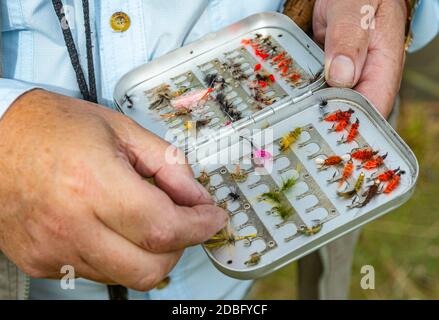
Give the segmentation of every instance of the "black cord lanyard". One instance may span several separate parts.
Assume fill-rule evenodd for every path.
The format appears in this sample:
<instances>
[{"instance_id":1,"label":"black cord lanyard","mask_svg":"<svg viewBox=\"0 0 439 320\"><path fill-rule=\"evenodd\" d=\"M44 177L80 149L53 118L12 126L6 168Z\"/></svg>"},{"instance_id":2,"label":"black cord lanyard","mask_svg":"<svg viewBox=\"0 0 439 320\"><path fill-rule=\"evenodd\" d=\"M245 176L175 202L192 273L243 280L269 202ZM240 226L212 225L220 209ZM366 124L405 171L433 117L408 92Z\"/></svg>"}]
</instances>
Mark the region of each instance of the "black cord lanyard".
<instances>
[{"instance_id":1,"label":"black cord lanyard","mask_svg":"<svg viewBox=\"0 0 439 320\"><path fill-rule=\"evenodd\" d=\"M86 38L88 72L88 77L89 87L87 84L83 70L80 63L78 52L73 39L72 33L64 12L63 11L63 4L61 0L52 0L52 3L60 23L63 35L73 68L75 72L78 85L84 100L96 103L97 102L96 83L93 56L93 49L90 24L89 4L88 0L82 0Z\"/></svg>"},{"instance_id":2,"label":"black cord lanyard","mask_svg":"<svg viewBox=\"0 0 439 320\"><path fill-rule=\"evenodd\" d=\"M53 6L61 26L62 31L71 62L75 72L78 85L81 93L84 99L91 102L97 103L96 83L93 56L93 49L91 33L90 20L89 4L88 0L82 0L85 28L87 53L88 77L89 87L87 84L83 70L81 66L77 49L75 45L70 27L63 11L63 5L61 0L52 0ZM110 300L128 300L128 293L125 287L118 285L108 285L107 287Z\"/></svg>"}]
</instances>

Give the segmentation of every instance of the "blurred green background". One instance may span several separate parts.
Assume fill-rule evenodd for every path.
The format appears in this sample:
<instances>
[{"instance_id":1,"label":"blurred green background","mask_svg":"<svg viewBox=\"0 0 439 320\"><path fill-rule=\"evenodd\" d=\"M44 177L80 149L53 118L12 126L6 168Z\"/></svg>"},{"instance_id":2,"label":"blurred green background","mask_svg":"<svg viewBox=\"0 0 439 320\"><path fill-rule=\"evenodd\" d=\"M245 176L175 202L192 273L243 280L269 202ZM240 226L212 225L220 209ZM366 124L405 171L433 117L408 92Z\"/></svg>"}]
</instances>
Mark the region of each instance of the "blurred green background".
<instances>
[{"instance_id":1,"label":"blurred green background","mask_svg":"<svg viewBox=\"0 0 439 320\"><path fill-rule=\"evenodd\" d=\"M397 130L402 137L410 146L417 156L420 164L420 175L416 190L412 198L405 205L364 227L355 253L350 290L350 299L439 299L439 54L439 37L421 51L411 54L407 58L401 92L402 104ZM296 299L298 287L297 263L294 263L256 282L248 296L251 299ZM360 286L360 270L363 265L372 265L375 269L375 290L363 290Z\"/></svg>"}]
</instances>

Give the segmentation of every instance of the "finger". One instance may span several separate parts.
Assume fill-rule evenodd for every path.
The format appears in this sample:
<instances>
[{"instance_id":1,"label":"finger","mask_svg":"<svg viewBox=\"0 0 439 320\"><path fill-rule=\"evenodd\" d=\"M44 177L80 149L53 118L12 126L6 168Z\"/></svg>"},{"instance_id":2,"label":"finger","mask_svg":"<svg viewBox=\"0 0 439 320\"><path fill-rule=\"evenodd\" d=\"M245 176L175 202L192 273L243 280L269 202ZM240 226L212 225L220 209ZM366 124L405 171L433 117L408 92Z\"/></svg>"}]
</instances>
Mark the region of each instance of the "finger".
<instances>
[{"instance_id":1,"label":"finger","mask_svg":"<svg viewBox=\"0 0 439 320\"><path fill-rule=\"evenodd\" d=\"M126 149L129 154L133 166L138 173L144 177L153 177L156 184L159 188L166 192L173 201L180 205L190 206L204 204L213 204L212 198L203 186L196 181L183 153L178 149L156 136L145 130L137 125L132 125L126 138Z\"/></svg>"},{"instance_id":2,"label":"finger","mask_svg":"<svg viewBox=\"0 0 439 320\"><path fill-rule=\"evenodd\" d=\"M359 83L354 89L368 98L381 114L386 118L388 117L392 109L396 95L398 92L402 76L401 67L398 65L391 67L394 63L391 59L382 55L377 51L369 55L368 60Z\"/></svg>"},{"instance_id":3,"label":"finger","mask_svg":"<svg viewBox=\"0 0 439 320\"><path fill-rule=\"evenodd\" d=\"M202 243L206 241L223 228L224 228L229 218L223 209L210 205L200 205L192 207L175 206L169 209L167 217L159 220L148 226L146 234L143 238L141 246L152 252L170 252L182 249Z\"/></svg>"},{"instance_id":4,"label":"finger","mask_svg":"<svg viewBox=\"0 0 439 320\"><path fill-rule=\"evenodd\" d=\"M399 2L394 1L385 6L380 7L377 13L377 25L383 27L379 30L377 29L372 35L368 57L359 82L355 89L366 96L377 108L385 118L390 114L394 101L395 97L399 90L402 76L404 61L404 43L405 9Z\"/></svg>"},{"instance_id":5,"label":"finger","mask_svg":"<svg viewBox=\"0 0 439 320\"><path fill-rule=\"evenodd\" d=\"M93 267L86 263L77 262L79 263L74 263L66 265L61 266L57 272L53 272L49 273L41 278L50 279L66 279L66 276L68 276L68 279L77 278L82 278L86 279L100 283L107 284L115 284L113 280L99 272ZM71 267L74 269L62 269L63 266Z\"/></svg>"},{"instance_id":6,"label":"finger","mask_svg":"<svg viewBox=\"0 0 439 320\"><path fill-rule=\"evenodd\" d=\"M360 0L356 1L332 1L327 3L326 10L326 19L327 25L325 33L325 74L328 84L332 86L352 88L358 81L362 72L366 59L369 45L370 35L369 26L366 22L364 12L362 8L370 8L374 13L375 7L370 6L371 1L365 0Z\"/></svg>"},{"instance_id":7,"label":"finger","mask_svg":"<svg viewBox=\"0 0 439 320\"><path fill-rule=\"evenodd\" d=\"M153 252L168 252L183 249L190 246L202 243L225 226L229 215L223 210L213 205L205 204L188 207L176 205L165 192L153 185L143 180L134 171L126 169L125 164L121 159L120 163L108 167L109 171L98 180L105 181L105 177L110 175L119 177L117 184L112 184L107 193L101 197L97 197L94 203L96 215L110 228L139 246Z\"/></svg>"},{"instance_id":8,"label":"finger","mask_svg":"<svg viewBox=\"0 0 439 320\"><path fill-rule=\"evenodd\" d=\"M100 283L109 284L115 284L113 280L109 277L96 270L94 267L89 264L81 257L80 258L82 262L82 263L77 264L73 264L73 265L75 272L75 276L93 281Z\"/></svg>"},{"instance_id":9,"label":"finger","mask_svg":"<svg viewBox=\"0 0 439 320\"><path fill-rule=\"evenodd\" d=\"M34 261L31 267L26 266L23 271L34 278L57 279L64 279L67 275L69 279L78 278L83 278L102 283L112 283L112 280L96 270L83 259L77 256L66 259L62 259L63 263L55 262L56 258L48 256L46 261L38 259L40 261ZM59 254L64 256L64 253Z\"/></svg>"},{"instance_id":10,"label":"finger","mask_svg":"<svg viewBox=\"0 0 439 320\"><path fill-rule=\"evenodd\" d=\"M74 212L67 208L63 208L66 210L64 218L69 221L68 230L64 233L62 225L53 221L61 219L46 216L47 219L35 218L30 218L27 223L28 229L27 235L31 240L30 242L22 241L26 248L22 259L17 260L17 263L24 272L34 278L60 279L68 275L70 279L80 277L103 283L111 282L111 280L96 270L84 260L74 246L78 230L82 230L88 228L89 220L82 217L73 217L68 215L68 212ZM83 208L75 206L80 212Z\"/></svg>"},{"instance_id":11,"label":"finger","mask_svg":"<svg viewBox=\"0 0 439 320\"><path fill-rule=\"evenodd\" d=\"M181 251L177 252L158 254L149 253L128 241L108 228L96 220L93 226L94 233L85 233L78 241L78 247L84 260L100 273L104 275L114 283L120 284L133 289L141 291L146 291L153 288L168 274L178 261L182 253Z\"/></svg>"}]
</instances>

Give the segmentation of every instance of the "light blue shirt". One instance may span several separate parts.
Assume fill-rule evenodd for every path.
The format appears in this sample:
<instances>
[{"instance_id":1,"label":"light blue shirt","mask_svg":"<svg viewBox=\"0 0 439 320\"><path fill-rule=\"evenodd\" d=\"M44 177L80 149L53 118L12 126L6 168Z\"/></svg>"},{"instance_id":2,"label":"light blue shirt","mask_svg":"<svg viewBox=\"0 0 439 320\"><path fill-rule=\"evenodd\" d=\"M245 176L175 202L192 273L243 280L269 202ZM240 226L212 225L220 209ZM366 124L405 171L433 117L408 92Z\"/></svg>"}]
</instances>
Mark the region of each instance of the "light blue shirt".
<instances>
[{"instance_id":1,"label":"light blue shirt","mask_svg":"<svg viewBox=\"0 0 439 320\"><path fill-rule=\"evenodd\" d=\"M90 0L92 26L99 102L111 107L113 88L121 76L132 69L172 50L195 40L207 33L212 32L255 13L270 11L281 11L284 0L142 0ZM80 94L73 69L70 62L58 21L50 0L1 0L4 68L4 78L0 80L0 116L14 100L24 92L36 87L43 87L47 89L80 98ZM178 264L170 274L171 282L165 289L144 293L129 291L132 298L149 299L202 299L241 298L252 283L245 281L238 281L225 276L214 268L201 248L198 246L187 250ZM30 291L32 298L107 299L106 286L84 280L76 280L76 290L61 290L59 281L32 279ZM418 48L432 39L439 29L439 5L437 0L423 0L416 18L414 48ZM78 48L82 65L86 67L85 36L81 0L65 0L74 38ZM125 33L117 33L112 30L109 23L111 15L118 11L123 11L131 17L131 26Z\"/></svg>"},{"instance_id":2,"label":"light blue shirt","mask_svg":"<svg viewBox=\"0 0 439 320\"><path fill-rule=\"evenodd\" d=\"M413 32L414 36L413 41L409 49L410 52L416 51L424 46L432 40L439 32L439 0L422 0L419 5L415 14L413 22Z\"/></svg>"}]
</instances>

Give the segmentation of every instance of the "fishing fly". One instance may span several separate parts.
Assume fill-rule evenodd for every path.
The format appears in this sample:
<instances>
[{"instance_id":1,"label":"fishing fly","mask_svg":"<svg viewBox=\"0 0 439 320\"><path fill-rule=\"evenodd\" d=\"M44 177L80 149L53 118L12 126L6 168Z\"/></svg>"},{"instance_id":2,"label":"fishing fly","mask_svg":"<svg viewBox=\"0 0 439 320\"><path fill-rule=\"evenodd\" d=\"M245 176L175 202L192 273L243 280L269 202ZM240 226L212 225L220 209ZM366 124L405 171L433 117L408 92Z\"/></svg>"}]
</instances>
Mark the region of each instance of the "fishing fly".
<instances>
[{"instance_id":1,"label":"fishing fly","mask_svg":"<svg viewBox=\"0 0 439 320\"><path fill-rule=\"evenodd\" d=\"M303 130L299 127L298 127L284 135L280 140L279 145L279 150L282 151L286 151L291 145L295 143L300 136Z\"/></svg>"},{"instance_id":2,"label":"fishing fly","mask_svg":"<svg viewBox=\"0 0 439 320\"><path fill-rule=\"evenodd\" d=\"M244 262L246 266L253 266L259 264L260 261L262 256L260 253L256 252L250 255L249 259Z\"/></svg>"},{"instance_id":3,"label":"fishing fly","mask_svg":"<svg viewBox=\"0 0 439 320\"><path fill-rule=\"evenodd\" d=\"M229 71L235 81L243 81L248 80L249 77L243 70L240 63L231 63L227 62L222 64L224 69ZM225 84L226 84L225 80L224 83Z\"/></svg>"},{"instance_id":4,"label":"fishing fly","mask_svg":"<svg viewBox=\"0 0 439 320\"><path fill-rule=\"evenodd\" d=\"M329 180L328 181L328 182L332 182L339 181L339 184L340 186L351 177L354 170L354 165L352 160L348 160L345 164L341 174L338 178L335 178L337 172L335 172L333 178Z\"/></svg>"},{"instance_id":5,"label":"fishing fly","mask_svg":"<svg viewBox=\"0 0 439 320\"><path fill-rule=\"evenodd\" d=\"M279 189L276 188L265 192L258 196L258 200L262 202L267 202L273 204L277 204L281 203L281 194L279 190Z\"/></svg>"},{"instance_id":6,"label":"fishing fly","mask_svg":"<svg viewBox=\"0 0 439 320\"><path fill-rule=\"evenodd\" d=\"M190 130L200 128L202 128L206 126L210 123L212 119L208 118L204 119L203 119L187 121L183 124L185 130Z\"/></svg>"},{"instance_id":7,"label":"fishing fly","mask_svg":"<svg viewBox=\"0 0 439 320\"><path fill-rule=\"evenodd\" d=\"M237 192L235 187L230 187L230 191L227 196L228 199L234 201L238 201L236 200L240 199L240 195Z\"/></svg>"},{"instance_id":8,"label":"fishing fly","mask_svg":"<svg viewBox=\"0 0 439 320\"><path fill-rule=\"evenodd\" d=\"M237 109L233 104L226 99L225 95L221 92L216 95L216 100L220 106L221 111L233 122L241 119L242 115L243 114L239 111Z\"/></svg>"},{"instance_id":9,"label":"fishing fly","mask_svg":"<svg viewBox=\"0 0 439 320\"><path fill-rule=\"evenodd\" d=\"M296 185L297 181L296 177L295 176L291 176L291 177L282 180L280 188L275 188L267 192L263 193L258 197L259 201L264 201L269 203L278 205L282 203L282 200L281 193L287 193Z\"/></svg>"},{"instance_id":10,"label":"fishing fly","mask_svg":"<svg viewBox=\"0 0 439 320\"><path fill-rule=\"evenodd\" d=\"M328 106L328 102L327 100L322 98L319 104L320 108L326 108Z\"/></svg>"},{"instance_id":11,"label":"fishing fly","mask_svg":"<svg viewBox=\"0 0 439 320\"><path fill-rule=\"evenodd\" d=\"M302 225L298 228L298 232L303 235L307 236L311 236L316 234L320 232L321 231L323 227L323 223L319 220L314 220L312 221L314 224L312 226Z\"/></svg>"},{"instance_id":12,"label":"fishing fly","mask_svg":"<svg viewBox=\"0 0 439 320\"><path fill-rule=\"evenodd\" d=\"M132 108L134 104L132 98L127 94L125 94L124 97L123 103L127 102L125 103L127 103L127 108L131 109Z\"/></svg>"},{"instance_id":13,"label":"fishing fly","mask_svg":"<svg viewBox=\"0 0 439 320\"><path fill-rule=\"evenodd\" d=\"M343 192L337 191L337 195L344 198L351 198L355 195L357 195L359 194L365 179L365 174L362 172L361 172L356 181L353 187L353 188Z\"/></svg>"},{"instance_id":14,"label":"fishing fly","mask_svg":"<svg viewBox=\"0 0 439 320\"><path fill-rule=\"evenodd\" d=\"M262 88L266 88L267 86L271 86L275 81L275 76L267 72L257 72L255 75L255 83Z\"/></svg>"},{"instance_id":15,"label":"fishing fly","mask_svg":"<svg viewBox=\"0 0 439 320\"><path fill-rule=\"evenodd\" d=\"M336 111L332 113L325 115L319 119L321 120L319 121L334 122L338 122L344 120L350 121L351 116L354 112L354 110L350 108L346 111L343 111L339 109Z\"/></svg>"},{"instance_id":16,"label":"fishing fly","mask_svg":"<svg viewBox=\"0 0 439 320\"><path fill-rule=\"evenodd\" d=\"M327 132L340 132L344 130L350 123L349 120L343 119L337 123L333 124L333 126L327 130L329 131Z\"/></svg>"},{"instance_id":17,"label":"fishing fly","mask_svg":"<svg viewBox=\"0 0 439 320\"><path fill-rule=\"evenodd\" d=\"M286 54L286 52L284 51L282 51L271 59L272 64L273 64L280 61L285 58Z\"/></svg>"},{"instance_id":18,"label":"fishing fly","mask_svg":"<svg viewBox=\"0 0 439 320\"><path fill-rule=\"evenodd\" d=\"M270 152L264 149L256 147L253 141L243 136L240 136L240 140L241 139L245 140L250 143L251 149L251 156L252 164L256 167L262 167L268 161L272 160L273 156Z\"/></svg>"},{"instance_id":19,"label":"fishing fly","mask_svg":"<svg viewBox=\"0 0 439 320\"><path fill-rule=\"evenodd\" d=\"M390 169L380 173L378 172L370 177L368 180L373 180L377 179L381 181L379 182L387 182L391 180L400 170L400 168L396 168L398 169Z\"/></svg>"},{"instance_id":20,"label":"fishing fly","mask_svg":"<svg viewBox=\"0 0 439 320\"><path fill-rule=\"evenodd\" d=\"M210 94L213 90L211 87L206 89L193 90L185 94L179 96L170 100L170 103L173 108L177 110L184 109L194 109L203 106L208 99Z\"/></svg>"},{"instance_id":21,"label":"fishing fly","mask_svg":"<svg viewBox=\"0 0 439 320\"><path fill-rule=\"evenodd\" d=\"M292 58L290 57L289 57L282 60L276 64L276 70L280 71L280 72L282 76L286 76L288 74L293 62Z\"/></svg>"},{"instance_id":22,"label":"fishing fly","mask_svg":"<svg viewBox=\"0 0 439 320\"><path fill-rule=\"evenodd\" d=\"M192 113L192 109L182 109L173 113L169 113L163 114L160 115L161 118L170 119L178 117L190 115Z\"/></svg>"},{"instance_id":23,"label":"fishing fly","mask_svg":"<svg viewBox=\"0 0 439 320\"><path fill-rule=\"evenodd\" d=\"M308 85L313 83L319 79L322 75L324 71L324 69L322 68L315 74L312 72L310 68L309 69L310 77L307 79L306 84Z\"/></svg>"},{"instance_id":24,"label":"fishing fly","mask_svg":"<svg viewBox=\"0 0 439 320\"><path fill-rule=\"evenodd\" d=\"M154 110L155 109L160 109L168 105L173 98L169 90L169 85L162 85L154 91L152 96L151 101L149 108L150 109Z\"/></svg>"},{"instance_id":25,"label":"fishing fly","mask_svg":"<svg viewBox=\"0 0 439 320\"><path fill-rule=\"evenodd\" d=\"M362 165L358 166L358 168L362 168L368 170L373 170L378 168L384 165L384 161L387 157L388 154L387 153L383 155L377 155L375 156L371 159L363 163Z\"/></svg>"},{"instance_id":26,"label":"fishing fly","mask_svg":"<svg viewBox=\"0 0 439 320\"><path fill-rule=\"evenodd\" d=\"M265 106L267 106L271 105L277 101L277 97L267 97L266 93L258 86L249 86L250 89L252 94L253 99L257 102L256 107L258 110L262 110Z\"/></svg>"},{"instance_id":27,"label":"fishing fly","mask_svg":"<svg viewBox=\"0 0 439 320\"><path fill-rule=\"evenodd\" d=\"M363 199L357 201L356 202L354 198L353 204L346 206L351 209L354 208L360 208L365 206L375 197L380 193L380 184L381 184L379 180L375 180L373 184L369 186L365 193L362 194Z\"/></svg>"},{"instance_id":28,"label":"fishing fly","mask_svg":"<svg viewBox=\"0 0 439 320\"><path fill-rule=\"evenodd\" d=\"M285 76L287 81L292 84L295 85L296 85L301 81L302 77L302 75L300 73L294 72L290 74Z\"/></svg>"},{"instance_id":29,"label":"fishing fly","mask_svg":"<svg viewBox=\"0 0 439 320\"><path fill-rule=\"evenodd\" d=\"M358 118L357 118L355 122L352 124L350 128L347 136L345 140L344 135L342 138L339 142L340 143L350 143L357 137L360 124L360 122Z\"/></svg>"},{"instance_id":30,"label":"fishing fly","mask_svg":"<svg viewBox=\"0 0 439 320\"><path fill-rule=\"evenodd\" d=\"M195 121L186 121L183 125L183 126L185 130L189 131L196 128L196 126Z\"/></svg>"},{"instance_id":31,"label":"fishing fly","mask_svg":"<svg viewBox=\"0 0 439 320\"><path fill-rule=\"evenodd\" d=\"M241 183L247 180L248 176L248 174L245 170L241 169L240 164L236 165L234 172L231 173L231 177L237 182L239 182Z\"/></svg>"},{"instance_id":32,"label":"fishing fly","mask_svg":"<svg viewBox=\"0 0 439 320\"><path fill-rule=\"evenodd\" d=\"M292 176L284 180L283 178L282 181L280 189L280 192L282 192L286 193L290 191L295 185L297 181L296 177L294 176Z\"/></svg>"},{"instance_id":33,"label":"fishing fly","mask_svg":"<svg viewBox=\"0 0 439 320\"><path fill-rule=\"evenodd\" d=\"M200 184L204 186L207 186L210 182L210 177L206 171L204 170L203 169L200 173L199 177L197 179Z\"/></svg>"},{"instance_id":34,"label":"fishing fly","mask_svg":"<svg viewBox=\"0 0 439 320\"><path fill-rule=\"evenodd\" d=\"M251 95L255 101L256 103L256 108L259 110L263 109L266 106L271 105L275 102L277 101L277 97L273 96L274 97L268 97L266 93L265 87L261 87L258 83L257 81L252 81L251 83L250 81L248 88L250 89Z\"/></svg>"},{"instance_id":35,"label":"fishing fly","mask_svg":"<svg viewBox=\"0 0 439 320\"><path fill-rule=\"evenodd\" d=\"M211 249L219 248L227 246L234 246L237 241L247 240L250 241L256 238L258 234L251 234L243 236L239 236L235 235L229 222L226 227L221 230L204 243L205 247Z\"/></svg>"},{"instance_id":36,"label":"fishing fly","mask_svg":"<svg viewBox=\"0 0 439 320\"><path fill-rule=\"evenodd\" d=\"M290 57L286 57L288 58L285 58L276 64L277 68L281 68L285 66L290 66L292 63L292 58Z\"/></svg>"},{"instance_id":37,"label":"fishing fly","mask_svg":"<svg viewBox=\"0 0 439 320\"><path fill-rule=\"evenodd\" d=\"M189 87L182 87L178 89L177 90L172 92L171 95L174 98L182 95L186 93L192 89Z\"/></svg>"},{"instance_id":38,"label":"fishing fly","mask_svg":"<svg viewBox=\"0 0 439 320\"><path fill-rule=\"evenodd\" d=\"M324 170L331 166L337 166L343 163L344 162L351 160L351 158L350 154L346 154L341 156L335 155L330 156L325 159L323 158L316 158L315 161L320 170Z\"/></svg>"},{"instance_id":39,"label":"fishing fly","mask_svg":"<svg viewBox=\"0 0 439 320\"><path fill-rule=\"evenodd\" d=\"M369 160L375 156L377 153L378 155L378 151L372 149L372 148L367 147L365 148L360 148L354 149L351 151L351 155L353 159L364 162L365 161Z\"/></svg>"},{"instance_id":40,"label":"fishing fly","mask_svg":"<svg viewBox=\"0 0 439 320\"><path fill-rule=\"evenodd\" d=\"M224 89L227 85L227 83L225 79L220 75L215 73L213 74L207 74L205 77L204 81L207 83L209 89L210 88L212 90L216 90L220 91Z\"/></svg>"},{"instance_id":41,"label":"fishing fly","mask_svg":"<svg viewBox=\"0 0 439 320\"><path fill-rule=\"evenodd\" d=\"M399 185L400 184L401 176L402 175L406 172L402 171L400 171L395 174L394 174L387 184L383 191L383 193L389 194L393 192Z\"/></svg>"},{"instance_id":42,"label":"fishing fly","mask_svg":"<svg viewBox=\"0 0 439 320\"><path fill-rule=\"evenodd\" d=\"M278 216L284 220L288 219L293 213L293 209L289 206L285 204L282 203L272 207L271 212L272 213Z\"/></svg>"},{"instance_id":43,"label":"fishing fly","mask_svg":"<svg viewBox=\"0 0 439 320\"><path fill-rule=\"evenodd\" d=\"M271 160L273 156L272 155L270 152L264 149L260 149L256 148L255 149L253 152L253 156L252 157L255 161L255 159L262 164L266 161L269 160Z\"/></svg>"}]
</instances>

